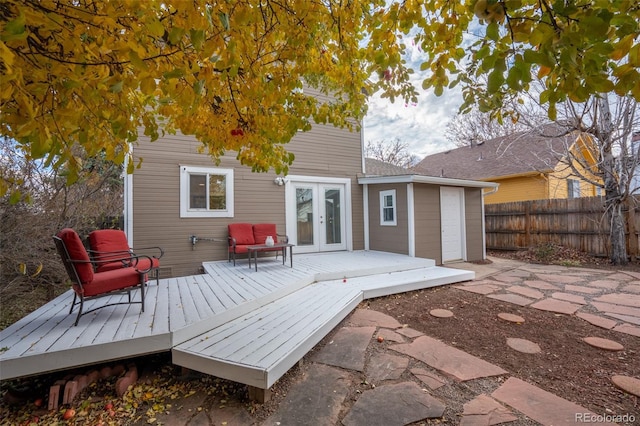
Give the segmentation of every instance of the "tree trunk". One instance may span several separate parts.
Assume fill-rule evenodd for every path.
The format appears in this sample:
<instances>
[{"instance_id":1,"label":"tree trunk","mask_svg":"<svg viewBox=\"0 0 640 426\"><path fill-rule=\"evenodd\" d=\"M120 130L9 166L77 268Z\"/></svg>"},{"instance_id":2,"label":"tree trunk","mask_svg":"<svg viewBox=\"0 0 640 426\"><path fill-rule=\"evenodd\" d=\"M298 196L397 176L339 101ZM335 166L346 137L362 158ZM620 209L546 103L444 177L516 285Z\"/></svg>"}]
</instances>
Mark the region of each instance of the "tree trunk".
<instances>
[{"instance_id":1,"label":"tree trunk","mask_svg":"<svg viewBox=\"0 0 640 426\"><path fill-rule=\"evenodd\" d=\"M599 118L597 127L598 137L601 143L601 170L604 182L605 196L605 209L610 227L609 237L611 248L610 260L613 265L626 265L628 261L626 246L625 221L622 210L624 199L617 176L617 168L616 160L612 152L613 142L613 134L614 130L612 122L608 99L605 94L598 100L599 114Z\"/></svg>"}]
</instances>

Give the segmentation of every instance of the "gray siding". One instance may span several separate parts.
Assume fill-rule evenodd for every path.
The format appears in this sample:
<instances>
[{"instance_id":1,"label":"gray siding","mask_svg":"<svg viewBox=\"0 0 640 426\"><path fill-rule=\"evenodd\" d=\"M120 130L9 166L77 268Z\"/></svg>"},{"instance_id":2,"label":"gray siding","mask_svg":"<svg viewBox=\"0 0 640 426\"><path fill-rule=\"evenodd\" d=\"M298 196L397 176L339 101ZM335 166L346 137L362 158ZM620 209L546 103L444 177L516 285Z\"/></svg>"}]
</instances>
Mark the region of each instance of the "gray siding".
<instances>
[{"instance_id":1,"label":"gray siding","mask_svg":"<svg viewBox=\"0 0 640 426\"><path fill-rule=\"evenodd\" d=\"M467 261L474 261L483 260L483 240L484 236L482 230L482 198L481 189L477 188L465 188L465 215L466 237Z\"/></svg>"},{"instance_id":2,"label":"gray siding","mask_svg":"<svg viewBox=\"0 0 640 426\"><path fill-rule=\"evenodd\" d=\"M442 256L440 206L440 187L435 185L417 184L414 187L415 221L415 229L416 239L415 248L416 256L426 258L434 259L437 265L442 264Z\"/></svg>"},{"instance_id":3,"label":"gray siding","mask_svg":"<svg viewBox=\"0 0 640 426\"><path fill-rule=\"evenodd\" d=\"M218 165L206 154L199 153L200 142L191 137L182 135L167 135L152 143L143 135L134 149L135 158L143 158L142 168L136 170L133 177L133 228L134 247L161 246L166 252L161 264L165 276L180 276L199 273L203 261L227 259L227 224L235 222L248 222L252 223L269 222L276 223L279 234L285 232L285 188L274 184L275 173L252 173L250 168L240 165L233 152L224 156ZM289 174L296 175L351 178L352 182L352 209L353 249L363 249L364 243L362 188L357 182L357 174L362 172L362 154L360 133L316 124L310 132L300 133L287 145L287 149L295 154L294 164L290 167ZM215 166L234 169L234 218L180 218L179 165L192 166ZM200 241L193 247L189 239L190 234L203 238L220 238L222 242Z\"/></svg>"},{"instance_id":4,"label":"gray siding","mask_svg":"<svg viewBox=\"0 0 640 426\"><path fill-rule=\"evenodd\" d=\"M387 185L380 185L370 185L368 194L370 207L369 211L370 249L403 254L408 254L408 223L407 200L407 184ZM380 191L391 190L396 189L397 221L397 226L380 226Z\"/></svg>"}]
</instances>

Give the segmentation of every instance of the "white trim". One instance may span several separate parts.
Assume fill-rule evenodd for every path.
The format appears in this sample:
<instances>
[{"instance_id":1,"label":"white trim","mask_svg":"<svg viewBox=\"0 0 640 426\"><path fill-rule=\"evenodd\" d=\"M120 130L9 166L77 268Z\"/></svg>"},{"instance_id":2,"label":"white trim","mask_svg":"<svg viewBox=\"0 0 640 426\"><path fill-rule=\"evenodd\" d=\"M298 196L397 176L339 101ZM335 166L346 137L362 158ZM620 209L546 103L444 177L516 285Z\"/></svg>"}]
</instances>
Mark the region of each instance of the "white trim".
<instances>
[{"instance_id":1,"label":"white trim","mask_svg":"<svg viewBox=\"0 0 640 426\"><path fill-rule=\"evenodd\" d=\"M419 183L434 184L446 186L471 187L490 188L496 188L500 185L498 183L446 178L418 175L400 175L396 176L383 176L361 177L358 178L358 183L363 184L376 184L399 183Z\"/></svg>"},{"instance_id":2,"label":"white trim","mask_svg":"<svg viewBox=\"0 0 640 426\"><path fill-rule=\"evenodd\" d=\"M411 183L407 185L407 198L408 232L408 255L415 258L415 242L415 212L414 191L413 184Z\"/></svg>"},{"instance_id":3,"label":"white trim","mask_svg":"<svg viewBox=\"0 0 640 426\"><path fill-rule=\"evenodd\" d=\"M379 197L380 219L380 226L397 226L397 217L398 213L397 198L396 189L387 190L379 191ZM391 221L386 221L384 218L384 212L385 208L389 208L384 205L384 199L389 196L393 197L392 198L393 220Z\"/></svg>"},{"instance_id":4,"label":"white trim","mask_svg":"<svg viewBox=\"0 0 640 426\"><path fill-rule=\"evenodd\" d=\"M180 165L180 218L207 218L234 217L234 170L229 168L207 167ZM189 209L189 176L192 174L206 174L225 175L225 181L226 209L222 210L194 209Z\"/></svg>"},{"instance_id":5,"label":"white trim","mask_svg":"<svg viewBox=\"0 0 640 426\"><path fill-rule=\"evenodd\" d=\"M369 234L370 230L369 215L369 198L368 191L369 193L369 188L368 184L363 184L363 214L364 236L364 250L370 250L370 239Z\"/></svg>"}]
</instances>

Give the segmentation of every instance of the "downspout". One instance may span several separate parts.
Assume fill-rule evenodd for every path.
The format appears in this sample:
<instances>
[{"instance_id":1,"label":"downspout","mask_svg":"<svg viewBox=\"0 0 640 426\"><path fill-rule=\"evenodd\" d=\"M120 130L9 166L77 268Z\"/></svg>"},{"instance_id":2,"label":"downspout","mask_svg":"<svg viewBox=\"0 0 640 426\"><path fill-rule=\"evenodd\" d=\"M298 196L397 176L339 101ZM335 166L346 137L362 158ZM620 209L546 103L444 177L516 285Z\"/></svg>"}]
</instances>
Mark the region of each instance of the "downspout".
<instances>
[{"instance_id":1,"label":"downspout","mask_svg":"<svg viewBox=\"0 0 640 426\"><path fill-rule=\"evenodd\" d=\"M481 192L482 198L481 202L482 226L482 251L483 255L482 257L485 261L487 256L486 253L486 234L485 211L485 196L492 195L498 191L498 186L497 186L491 190L486 192L483 189Z\"/></svg>"},{"instance_id":2,"label":"downspout","mask_svg":"<svg viewBox=\"0 0 640 426\"><path fill-rule=\"evenodd\" d=\"M363 184L363 214L364 236L364 250L369 251L370 247L369 229L369 200L368 193L369 193L368 189L369 185L367 184Z\"/></svg>"},{"instance_id":3,"label":"downspout","mask_svg":"<svg viewBox=\"0 0 640 426\"><path fill-rule=\"evenodd\" d=\"M127 173L128 165L130 160L129 156L125 155L124 160L123 176L124 180L123 190L124 206L124 230L127 236L128 243L130 247L134 247L133 238L133 174ZM133 150L131 144L129 146L129 150Z\"/></svg>"}]
</instances>

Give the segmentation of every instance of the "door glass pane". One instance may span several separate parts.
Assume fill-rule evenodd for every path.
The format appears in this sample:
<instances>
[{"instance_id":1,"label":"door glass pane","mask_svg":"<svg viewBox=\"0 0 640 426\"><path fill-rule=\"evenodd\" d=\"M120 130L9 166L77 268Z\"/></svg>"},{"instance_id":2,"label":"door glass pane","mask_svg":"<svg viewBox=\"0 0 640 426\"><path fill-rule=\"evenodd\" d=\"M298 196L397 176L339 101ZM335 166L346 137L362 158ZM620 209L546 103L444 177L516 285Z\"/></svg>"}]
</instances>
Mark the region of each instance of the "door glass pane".
<instances>
[{"instance_id":1,"label":"door glass pane","mask_svg":"<svg viewBox=\"0 0 640 426\"><path fill-rule=\"evenodd\" d=\"M314 245L313 224L313 192L312 188L296 188L296 206L297 228L297 246Z\"/></svg>"},{"instance_id":2,"label":"door glass pane","mask_svg":"<svg viewBox=\"0 0 640 426\"><path fill-rule=\"evenodd\" d=\"M325 189L325 220L326 244L337 244L341 243L341 220L340 189Z\"/></svg>"}]
</instances>

